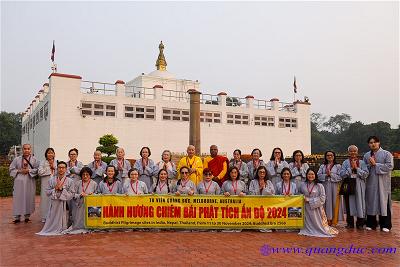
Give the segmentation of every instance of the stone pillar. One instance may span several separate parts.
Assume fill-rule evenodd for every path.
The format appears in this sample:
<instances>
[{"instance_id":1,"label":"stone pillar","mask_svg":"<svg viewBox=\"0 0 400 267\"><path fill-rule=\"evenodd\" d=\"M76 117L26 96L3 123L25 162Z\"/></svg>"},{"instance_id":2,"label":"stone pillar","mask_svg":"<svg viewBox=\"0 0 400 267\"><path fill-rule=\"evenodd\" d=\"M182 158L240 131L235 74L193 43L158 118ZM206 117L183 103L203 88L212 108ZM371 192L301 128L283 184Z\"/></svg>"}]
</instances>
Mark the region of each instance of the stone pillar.
<instances>
[{"instance_id":1,"label":"stone pillar","mask_svg":"<svg viewBox=\"0 0 400 267\"><path fill-rule=\"evenodd\" d=\"M196 155L200 155L201 153L201 148L200 127L200 92L194 89L189 89L188 92L190 96L190 110L189 131L189 145L194 145L195 147L195 151Z\"/></svg>"},{"instance_id":2,"label":"stone pillar","mask_svg":"<svg viewBox=\"0 0 400 267\"><path fill-rule=\"evenodd\" d=\"M219 92L221 93L218 93L218 101L220 106L225 107L226 107L226 105L227 93L223 92Z\"/></svg>"},{"instance_id":3,"label":"stone pillar","mask_svg":"<svg viewBox=\"0 0 400 267\"><path fill-rule=\"evenodd\" d=\"M123 97L125 97L125 82L121 80L117 80L115 83L116 96Z\"/></svg>"},{"instance_id":4,"label":"stone pillar","mask_svg":"<svg viewBox=\"0 0 400 267\"><path fill-rule=\"evenodd\" d=\"M250 109L254 108L254 97L249 95L245 97L246 99L246 108L250 108Z\"/></svg>"},{"instance_id":5,"label":"stone pillar","mask_svg":"<svg viewBox=\"0 0 400 267\"><path fill-rule=\"evenodd\" d=\"M270 100L272 108L272 110L274 110L278 111L279 109L279 99L275 98L274 98Z\"/></svg>"}]
</instances>

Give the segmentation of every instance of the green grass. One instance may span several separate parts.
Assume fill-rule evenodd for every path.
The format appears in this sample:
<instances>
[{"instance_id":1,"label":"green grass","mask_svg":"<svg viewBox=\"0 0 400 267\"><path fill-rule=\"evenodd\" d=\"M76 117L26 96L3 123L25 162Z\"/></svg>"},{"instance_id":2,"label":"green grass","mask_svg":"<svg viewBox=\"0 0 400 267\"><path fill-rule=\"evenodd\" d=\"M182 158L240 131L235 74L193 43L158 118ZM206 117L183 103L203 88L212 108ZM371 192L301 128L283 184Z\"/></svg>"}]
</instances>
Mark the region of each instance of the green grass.
<instances>
[{"instance_id":1,"label":"green grass","mask_svg":"<svg viewBox=\"0 0 400 267\"><path fill-rule=\"evenodd\" d=\"M391 176L392 177L400 177L400 170L393 170Z\"/></svg>"},{"instance_id":2,"label":"green grass","mask_svg":"<svg viewBox=\"0 0 400 267\"><path fill-rule=\"evenodd\" d=\"M391 194L392 200L396 201L400 201L400 189L398 188L399 189L395 189L394 192L393 190Z\"/></svg>"}]
</instances>

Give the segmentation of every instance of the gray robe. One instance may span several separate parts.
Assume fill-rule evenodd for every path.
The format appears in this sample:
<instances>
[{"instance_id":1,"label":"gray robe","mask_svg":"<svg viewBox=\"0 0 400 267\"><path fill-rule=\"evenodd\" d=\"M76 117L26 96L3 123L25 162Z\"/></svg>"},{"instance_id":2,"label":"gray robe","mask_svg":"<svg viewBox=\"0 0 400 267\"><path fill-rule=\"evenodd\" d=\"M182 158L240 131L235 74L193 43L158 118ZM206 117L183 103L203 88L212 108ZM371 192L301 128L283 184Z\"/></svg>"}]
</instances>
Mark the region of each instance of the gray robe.
<instances>
[{"instance_id":1,"label":"gray robe","mask_svg":"<svg viewBox=\"0 0 400 267\"><path fill-rule=\"evenodd\" d=\"M74 183L77 181L78 181L82 178L79 175L80 171L84 166L82 162L78 161L76 161L76 164L71 166L70 165L70 161L66 161L67 165L67 170L66 174L69 178L73 179Z\"/></svg>"},{"instance_id":2,"label":"gray robe","mask_svg":"<svg viewBox=\"0 0 400 267\"><path fill-rule=\"evenodd\" d=\"M253 180L255 176L257 168L260 166L262 166L266 167L266 163L262 160L261 159L258 165L255 165L253 162L253 160L251 160L247 163L248 171L248 177L249 181Z\"/></svg>"},{"instance_id":3,"label":"gray robe","mask_svg":"<svg viewBox=\"0 0 400 267\"><path fill-rule=\"evenodd\" d=\"M220 192L221 190L217 182L210 180L212 181L207 182L204 180L197 185L197 194L208 195L220 195Z\"/></svg>"},{"instance_id":4,"label":"gray robe","mask_svg":"<svg viewBox=\"0 0 400 267\"><path fill-rule=\"evenodd\" d=\"M132 196L134 195L138 195L149 194L148 189L145 183L139 180L135 181L137 182L131 183L130 181L125 183L123 186L122 193L125 194Z\"/></svg>"},{"instance_id":5,"label":"gray robe","mask_svg":"<svg viewBox=\"0 0 400 267\"><path fill-rule=\"evenodd\" d=\"M170 179L168 182L168 186L167 188L167 184L163 184L160 180L161 186L156 184L156 183L153 184L151 189L150 193L159 194L159 195L172 194L170 193L174 192L174 188L176 187L176 184L174 185L170 183ZM169 187L169 191L168 193L168 189Z\"/></svg>"},{"instance_id":6,"label":"gray robe","mask_svg":"<svg viewBox=\"0 0 400 267\"><path fill-rule=\"evenodd\" d=\"M249 189L249 195L275 195L275 189L271 181L269 180L267 180L266 184L262 190L262 192L258 181L259 180L253 180L250 182Z\"/></svg>"},{"instance_id":7,"label":"gray robe","mask_svg":"<svg viewBox=\"0 0 400 267\"><path fill-rule=\"evenodd\" d=\"M97 194L107 195L118 194L122 194L123 192L122 184L119 180L115 180L113 184L112 185L108 187L108 183L103 180L104 181L101 181L97 188Z\"/></svg>"},{"instance_id":8,"label":"gray robe","mask_svg":"<svg viewBox=\"0 0 400 267\"><path fill-rule=\"evenodd\" d=\"M46 220L48 210L50 205L50 199L48 195L46 194L46 190L48 186L48 182L52 176L57 176L57 162L58 161L54 160L53 165L54 169L54 173L52 174L50 166L48 160L45 160L40 163L38 170L38 175L41 181L40 205L40 212L42 220Z\"/></svg>"},{"instance_id":9,"label":"gray robe","mask_svg":"<svg viewBox=\"0 0 400 267\"><path fill-rule=\"evenodd\" d=\"M184 183L182 179L179 180L177 185L174 189L174 193L178 192L183 195L187 195L189 191L194 191L194 194L196 194L196 186L193 181L188 178L189 179L185 182Z\"/></svg>"},{"instance_id":10,"label":"gray robe","mask_svg":"<svg viewBox=\"0 0 400 267\"><path fill-rule=\"evenodd\" d=\"M62 179L66 179L63 185L63 191L58 191L54 189L57 183L57 177L53 177L49 180L48 187L46 191L47 194L50 198L50 205L45 223L42 230L36 234L45 236L52 235L60 235L63 231L67 229L67 219L68 213L66 207L66 203L73 198L75 194L75 190L74 183L72 179L64 176Z\"/></svg>"},{"instance_id":11,"label":"gray robe","mask_svg":"<svg viewBox=\"0 0 400 267\"><path fill-rule=\"evenodd\" d=\"M285 167L289 168L289 164L285 161L283 160L278 163L276 167L275 166L275 161L271 160L266 164L267 168L268 174L273 185L276 187L276 184L282 180L281 177L281 172L284 167Z\"/></svg>"},{"instance_id":12,"label":"gray robe","mask_svg":"<svg viewBox=\"0 0 400 267\"><path fill-rule=\"evenodd\" d=\"M387 206L389 206L391 210L391 172L394 168L393 157L390 152L386 151L381 148L375 153L376 166L371 166L369 162L369 158L371 157L371 152L367 152L364 156L364 162L368 165L369 174L366 185L366 205L367 215L376 215L387 216Z\"/></svg>"},{"instance_id":13,"label":"gray robe","mask_svg":"<svg viewBox=\"0 0 400 267\"><path fill-rule=\"evenodd\" d=\"M248 165L244 162L242 160L238 162L237 162L233 159L231 159L229 163L229 168L235 166L239 169L240 180L247 182L249 178L249 174Z\"/></svg>"},{"instance_id":14,"label":"gray robe","mask_svg":"<svg viewBox=\"0 0 400 267\"><path fill-rule=\"evenodd\" d=\"M144 169L142 163L142 159L137 159L134 165L134 168L138 169L139 173L139 180L144 182L148 188L151 188L152 184L156 181L153 180L153 176L156 176L158 172L158 166L154 164L154 161L150 159L148 159L148 163L146 167Z\"/></svg>"},{"instance_id":15,"label":"gray robe","mask_svg":"<svg viewBox=\"0 0 400 267\"><path fill-rule=\"evenodd\" d=\"M301 184L306 181L306 171L308 170L309 166L307 163L302 163L302 164L299 170L294 162L290 162L289 165L290 171L291 169L292 178L292 182L295 182L297 188L300 188Z\"/></svg>"},{"instance_id":16,"label":"gray robe","mask_svg":"<svg viewBox=\"0 0 400 267\"><path fill-rule=\"evenodd\" d=\"M356 186L354 195L349 195L349 202L350 216L356 216L359 218L366 218L366 209L365 196L366 180L368 176L369 172L366 164L361 160L359 160L359 166L357 169L357 173L355 174L352 173L351 165L349 159L348 159L343 162L340 172L340 175L343 179L346 178L356 179Z\"/></svg>"},{"instance_id":17,"label":"gray robe","mask_svg":"<svg viewBox=\"0 0 400 267\"><path fill-rule=\"evenodd\" d=\"M24 215L28 215L33 213L35 209L35 197L36 187L35 178L37 175L39 165L39 161L33 156L31 156L29 161L32 167L28 165L24 159L24 162L21 156L15 158L12 162L9 167L10 176L14 178L13 191L13 215L16 216ZM23 169L24 164L26 164L29 170L28 174L17 173L19 169Z\"/></svg>"},{"instance_id":18,"label":"gray robe","mask_svg":"<svg viewBox=\"0 0 400 267\"><path fill-rule=\"evenodd\" d=\"M73 224L71 228L71 230L77 230L84 229L85 227L85 212L84 197L81 197L81 193L85 190L86 195L87 194L94 194L96 191L97 187L97 183L93 180L89 180L89 185L88 183L84 183L82 187L82 181L75 183L75 193L73 197L73 200L72 205L74 205L73 214L72 213L73 219Z\"/></svg>"},{"instance_id":19,"label":"gray robe","mask_svg":"<svg viewBox=\"0 0 400 267\"><path fill-rule=\"evenodd\" d=\"M104 178L104 174L106 170L107 165L105 162L101 161L101 166L97 168L95 168L95 161L91 161L87 166L92 170L92 177L91 177L98 185Z\"/></svg>"},{"instance_id":20,"label":"gray robe","mask_svg":"<svg viewBox=\"0 0 400 267\"><path fill-rule=\"evenodd\" d=\"M117 178L123 185L126 181L128 177L128 172L131 168L131 165L129 161L125 159L123 161L123 165L121 169L119 169L118 164L118 159L113 159L110 163L110 165L112 165L116 167L117 168L119 172Z\"/></svg>"},{"instance_id":21,"label":"gray robe","mask_svg":"<svg viewBox=\"0 0 400 267\"><path fill-rule=\"evenodd\" d=\"M317 174L320 181L323 182L324 187L326 196L325 207L326 215L328 220L332 220L334 216L334 212L336 205L339 205L339 215L338 220L340 221L344 220L344 212L345 210L343 196L339 196L339 203L337 203L337 197L339 193L340 185L342 178L340 175L341 164L337 164L332 167L330 177L327 176L326 165L322 164L319 169Z\"/></svg>"},{"instance_id":22,"label":"gray robe","mask_svg":"<svg viewBox=\"0 0 400 267\"><path fill-rule=\"evenodd\" d=\"M227 180L222 184L221 189L221 194L224 194L225 192L229 192L231 196L232 195L238 195L242 192L246 194L247 192L247 188L246 184L242 181L240 180L236 180L235 182L235 186L233 186L233 182L231 180ZM236 192L235 190L236 188Z\"/></svg>"},{"instance_id":23,"label":"gray robe","mask_svg":"<svg viewBox=\"0 0 400 267\"><path fill-rule=\"evenodd\" d=\"M298 193L298 191L296 183L292 181L288 182L290 183L290 189L289 189L289 185L284 184L284 182L282 181L277 183L275 193L277 195L284 195L286 194L286 190L289 190L288 194L289 195L297 195Z\"/></svg>"},{"instance_id":24,"label":"gray robe","mask_svg":"<svg viewBox=\"0 0 400 267\"><path fill-rule=\"evenodd\" d=\"M303 235L319 237L332 237L339 232L334 228L329 226L327 220L323 207L325 202L325 193L324 186L319 183L315 184L314 187L305 182L301 186L299 192L306 197L311 199L307 202L305 202L305 209L303 212L304 218L304 228L300 230L299 235Z\"/></svg>"}]
</instances>

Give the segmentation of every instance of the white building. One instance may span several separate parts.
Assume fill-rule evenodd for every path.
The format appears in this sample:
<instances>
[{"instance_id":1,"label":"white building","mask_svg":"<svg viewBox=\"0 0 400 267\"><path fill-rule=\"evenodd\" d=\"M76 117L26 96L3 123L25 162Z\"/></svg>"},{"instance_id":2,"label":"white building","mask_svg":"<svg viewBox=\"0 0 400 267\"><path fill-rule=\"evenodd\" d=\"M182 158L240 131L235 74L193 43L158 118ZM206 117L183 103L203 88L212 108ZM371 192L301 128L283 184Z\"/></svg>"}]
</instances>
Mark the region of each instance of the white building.
<instances>
[{"instance_id":1,"label":"white building","mask_svg":"<svg viewBox=\"0 0 400 267\"><path fill-rule=\"evenodd\" d=\"M43 160L45 148L54 147L57 159L67 159L68 150L75 147L80 151L78 159L86 164L92 160L93 152L98 145L99 138L105 134L112 134L118 138L120 147L124 147L128 158L139 158L139 152L142 146L149 146L152 151L152 158L158 161L163 150L168 149L176 153L185 152L189 139L189 98L187 90L195 89L201 92L200 83L197 81L178 79L166 70L167 66L163 52L164 47L162 42L159 47L160 52L156 65L158 69L148 74L143 74L126 83L120 80L110 83L84 81L81 76L57 73L52 73L49 78L25 112L22 121L22 143L32 143L34 155ZM285 155L291 155L294 150L301 149L306 155L311 153L310 113L310 102L281 103L276 97L270 100L256 99L252 96L240 97L229 97L224 91L216 95L201 93L201 150L203 154L209 151L209 145L217 144L221 153L231 156L234 149L239 148L243 154L249 154L253 148L261 148L265 160L269 158L274 147L281 147Z\"/></svg>"}]
</instances>

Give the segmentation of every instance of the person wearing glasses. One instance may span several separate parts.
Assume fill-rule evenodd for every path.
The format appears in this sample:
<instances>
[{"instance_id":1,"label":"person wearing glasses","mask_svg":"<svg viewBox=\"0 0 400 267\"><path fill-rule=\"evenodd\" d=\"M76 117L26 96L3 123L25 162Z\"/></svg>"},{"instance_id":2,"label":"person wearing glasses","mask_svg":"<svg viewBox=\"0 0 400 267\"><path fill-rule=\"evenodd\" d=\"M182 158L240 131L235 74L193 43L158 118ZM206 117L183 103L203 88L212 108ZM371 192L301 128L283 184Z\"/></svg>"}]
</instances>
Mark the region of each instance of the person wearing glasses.
<instances>
[{"instance_id":1,"label":"person wearing glasses","mask_svg":"<svg viewBox=\"0 0 400 267\"><path fill-rule=\"evenodd\" d=\"M247 184L248 186L252 179L253 180L256 175L257 170L259 166L265 166L266 168L266 163L261 159L260 158L262 157L262 153L260 149L256 148L252 150L251 154L252 160L247 163L248 171L248 180Z\"/></svg>"},{"instance_id":2,"label":"person wearing glasses","mask_svg":"<svg viewBox=\"0 0 400 267\"><path fill-rule=\"evenodd\" d=\"M268 178L268 172L265 166L259 166L256 172L256 174L255 179L254 179L250 182L249 191L249 195L274 195L275 193L275 189L272 183Z\"/></svg>"},{"instance_id":3,"label":"person wearing glasses","mask_svg":"<svg viewBox=\"0 0 400 267\"><path fill-rule=\"evenodd\" d=\"M199 183L197 187L197 192L198 194L209 195L219 195L220 193L220 188L217 182L213 181L212 179L213 175L210 169L206 168L203 171L203 178L202 182Z\"/></svg>"},{"instance_id":4,"label":"person wearing glasses","mask_svg":"<svg viewBox=\"0 0 400 267\"><path fill-rule=\"evenodd\" d=\"M175 190L175 195L179 196L180 195L194 195L196 191L196 186L192 180L189 177L190 172L188 167L184 166L185 167L180 168L180 177L182 177L178 180L176 189Z\"/></svg>"},{"instance_id":5,"label":"person wearing glasses","mask_svg":"<svg viewBox=\"0 0 400 267\"><path fill-rule=\"evenodd\" d=\"M73 148L68 151L69 161L67 161L67 171L66 175L70 178L73 179L74 183L80 180L81 179L79 175L80 171L84 165L83 164L83 163L77 160L78 154L78 149L74 148Z\"/></svg>"},{"instance_id":6,"label":"person wearing glasses","mask_svg":"<svg viewBox=\"0 0 400 267\"><path fill-rule=\"evenodd\" d=\"M295 182L297 188L300 188L301 183L305 181L306 179L305 173L309 167L304 158L304 153L300 150L295 150L293 153L292 158L292 162L289 163L289 167L291 171L292 177L292 182Z\"/></svg>"},{"instance_id":7,"label":"person wearing glasses","mask_svg":"<svg viewBox=\"0 0 400 267\"><path fill-rule=\"evenodd\" d=\"M281 173L283 168L289 168L289 164L285 161L283 153L281 148L277 147L273 149L272 154L269 161L266 166L269 174L270 175L270 179L275 189L277 184L277 183L281 181Z\"/></svg>"},{"instance_id":8,"label":"person wearing glasses","mask_svg":"<svg viewBox=\"0 0 400 267\"><path fill-rule=\"evenodd\" d=\"M364 162L368 165L369 174L366 185L366 211L367 215L366 230L375 230L377 226L376 216L379 215L379 224L381 231L388 232L392 229L391 214L391 172L394 167L393 157L391 153L385 150L380 147L380 139L376 136L370 136L367 141L370 149L371 150L364 155Z\"/></svg>"},{"instance_id":9,"label":"person wearing glasses","mask_svg":"<svg viewBox=\"0 0 400 267\"><path fill-rule=\"evenodd\" d=\"M221 188L221 194L222 194L228 197L232 195L235 196L245 196L247 192L247 188L246 184L242 181L240 179L239 174L239 170L236 166L232 167L228 170L228 178L223 184Z\"/></svg>"},{"instance_id":10,"label":"person wearing glasses","mask_svg":"<svg viewBox=\"0 0 400 267\"><path fill-rule=\"evenodd\" d=\"M242 154L240 149L235 149L233 153L233 159L231 159L229 163L229 167L231 167L235 166L239 169L240 179L246 183L247 185L248 183L248 167L246 163L242 161L241 157L241 153Z\"/></svg>"},{"instance_id":11,"label":"person wearing glasses","mask_svg":"<svg viewBox=\"0 0 400 267\"><path fill-rule=\"evenodd\" d=\"M317 174L319 180L323 183L325 191L326 196L325 207L326 214L329 226L336 225L338 220L342 221L344 218L344 210L342 198L339 194L340 186L342 179L340 175L341 165L336 162L336 154L332 151L326 151L324 155L324 163L320 167Z\"/></svg>"}]
</instances>

